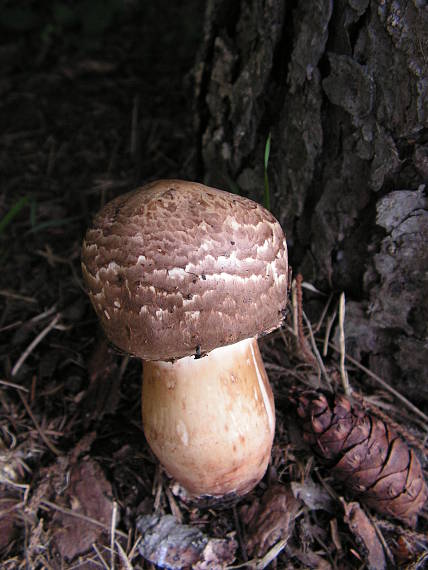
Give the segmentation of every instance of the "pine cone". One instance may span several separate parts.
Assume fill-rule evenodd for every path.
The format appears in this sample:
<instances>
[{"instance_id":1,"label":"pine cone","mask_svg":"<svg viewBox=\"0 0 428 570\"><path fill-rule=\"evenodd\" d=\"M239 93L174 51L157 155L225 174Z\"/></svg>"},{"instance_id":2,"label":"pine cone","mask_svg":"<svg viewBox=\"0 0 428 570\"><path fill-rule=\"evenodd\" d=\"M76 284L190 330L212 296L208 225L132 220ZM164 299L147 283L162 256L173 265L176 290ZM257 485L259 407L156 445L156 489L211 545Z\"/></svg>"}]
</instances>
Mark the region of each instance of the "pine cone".
<instances>
[{"instance_id":1,"label":"pine cone","mask_svg":"<svg viewBox=\"0 0 428 570\"><path fill-rule=\"evenodd\" d=\"M324 394L313 391L306 391L291 397L292 402L297 405L297 412L302 421L305 442L309 443L315 454L328 464L333 475L338 479L360 500L380 513L392 516L412 526L416 524L418 512L422 509L428 495L427 487L423 476L421 464L415 454L399 436L383 421L369 414L357 404L353 405L343 396L332 397L330 402Z\"/></svg>"}]
</instances>

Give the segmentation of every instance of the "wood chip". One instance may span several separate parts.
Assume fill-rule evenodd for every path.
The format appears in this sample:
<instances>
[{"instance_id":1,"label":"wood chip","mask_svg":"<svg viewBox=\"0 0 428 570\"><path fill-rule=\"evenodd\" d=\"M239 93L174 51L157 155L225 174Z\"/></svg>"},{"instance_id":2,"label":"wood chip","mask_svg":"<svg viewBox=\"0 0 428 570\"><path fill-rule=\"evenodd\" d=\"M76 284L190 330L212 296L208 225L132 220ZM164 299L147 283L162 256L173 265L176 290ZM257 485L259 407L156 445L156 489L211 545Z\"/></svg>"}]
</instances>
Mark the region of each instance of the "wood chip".
<instances>
[{"instance_id":1,"label":"wood chip","mask_svg":"<svg viewBox=\"0 0 428 570\"><path fill-rule=\"evenodd\" d=\"M382 570L387 567L383 548L381 542L378 537L375 528L365 513L357 502L353 502L347 503L343 501L345 513L344 519L351 531L354 535L358 544L360 545L369 570Z\"/></svg>"}]
</instances>

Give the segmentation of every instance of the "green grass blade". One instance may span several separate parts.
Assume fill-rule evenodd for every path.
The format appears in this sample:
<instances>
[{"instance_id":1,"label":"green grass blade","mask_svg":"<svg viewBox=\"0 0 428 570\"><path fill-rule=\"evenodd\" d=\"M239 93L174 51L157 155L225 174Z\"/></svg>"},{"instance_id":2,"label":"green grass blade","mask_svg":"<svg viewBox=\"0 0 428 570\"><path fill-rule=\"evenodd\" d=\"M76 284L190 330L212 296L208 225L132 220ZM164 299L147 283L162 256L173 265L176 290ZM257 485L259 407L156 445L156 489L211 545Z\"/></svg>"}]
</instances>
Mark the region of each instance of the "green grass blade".
<instances>
[{"instance_id":1,"label":"green grass blade","mask_svg":"<svg viewBox=\"0 0 428 570\"><path fill-rule=\"evenodd\" d=\"M34 228L36 224L37 211L37 207L36 200L33 196L30 202L30 224L32 228Z\"/></svg>"},{"instance_id":2,"label":"green grass blade","mask_svg":"<svg viewBox=\"0 0 428 570\"><path fill-rule=\"evenodd\" d=\"M38 224L27 231L25 235L37 233L46 229L55 228L59 228L73 223L81 219L83 216L73 216L75 217L70 217L59 219L49 220Z\"/></svg>"},{"instance_id":3,"label":"green grass blade","mask_svg":"<svg viewBox=\"0 0 428 570\"><path fill-rule=\"evenodd\" d=\"M264 164L265 170L266 170L268 166L270 153L271 143L271 134L270 132L266 141L264 159Z\"/></svg>"},{"instance_id":4,"label":"green grass blade","mask_svg":"<svg viewBox=\"0 0 428 570\"><path fill-rule=\"evenodd\" d=\"M17 201L10 209L4 217L0 221L0 235L2 234L13 220L21 211L27 204L29 200L29 196L25 196Z\"/></svg>"}]
</instances>

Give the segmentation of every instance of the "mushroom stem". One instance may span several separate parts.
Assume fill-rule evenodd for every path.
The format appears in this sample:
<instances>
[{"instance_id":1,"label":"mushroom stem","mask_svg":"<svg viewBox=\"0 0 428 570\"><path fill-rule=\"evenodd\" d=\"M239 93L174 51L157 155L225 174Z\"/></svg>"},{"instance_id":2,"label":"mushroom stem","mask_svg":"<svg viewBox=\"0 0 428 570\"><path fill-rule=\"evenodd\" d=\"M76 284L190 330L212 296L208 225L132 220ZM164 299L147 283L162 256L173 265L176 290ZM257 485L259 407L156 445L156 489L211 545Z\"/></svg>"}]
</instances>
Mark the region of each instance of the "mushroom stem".
<instances>
[{"instance_id":1,"label":"mushroom stem","mask_svg":"<svg viewBox=\"0 0 428 570\"><path fill-rule=\"evenodd\" d=\"M275 414L273 397L256 339L252 338L212 351L203 358L186 357L174 362L144 362L142 400L143 421L146 438L151 448L169 474L173 477L194 497L222 497L228 494L243 495L252 489L264 475L270 458L275 426Z\"/></svg>"}]
</instances>

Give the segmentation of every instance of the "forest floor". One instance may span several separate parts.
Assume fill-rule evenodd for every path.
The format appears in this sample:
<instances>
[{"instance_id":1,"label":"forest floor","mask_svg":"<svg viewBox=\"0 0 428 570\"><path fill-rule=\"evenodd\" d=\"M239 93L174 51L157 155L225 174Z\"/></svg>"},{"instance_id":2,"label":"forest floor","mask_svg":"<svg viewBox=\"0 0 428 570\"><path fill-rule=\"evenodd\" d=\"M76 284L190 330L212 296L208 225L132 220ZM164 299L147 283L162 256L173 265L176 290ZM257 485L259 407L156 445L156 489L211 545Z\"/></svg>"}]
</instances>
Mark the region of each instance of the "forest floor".
<instances>
[{"instance_id":1,"label":"forest floor","mask_svg":"<svg viewBox=\"0 0 428 570\"><path fill-rule=\"evenodd\" d=\"M111 198L144 182L158 178L198 176L198 152L192 114L192 69L204 19L200 3L194 1L178 7L164 0L142 10L130 2L127 10L94 31L82 15L71 24L68 19L52 20L50 12L20 28L12 21L3 30L0 46L0 211L0 252L2 263L0 282L0 554L1 569L37 568L156 568L155 563L172 568L192 567L304 568L423 567L427 549L425 509L415 530L369 512L364 524L351 517L347 494L301 445L295 422L289 419L287 391L295 385L342 388L345 372L339 361L340 347L329 351L325 361L314 348L318 339L326 338L338 299L306 288L305 293L318 307L318 318L305 326L306 341L299 340L299 300L295 296L287 327L261 340L261 347L276 398L277 427L271 465L264 480L240 503L219 509L201 508L187 501L162 470L145 442L141 424L141 364L113 350L104 340L84 289L80 271L80 244L93 214ZM379 415L386 414L423 454L427 422L405 400L387 390L373 374L348 360L345 367L352 386Z\"/></svg>"}]
</instances>

